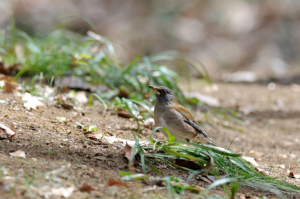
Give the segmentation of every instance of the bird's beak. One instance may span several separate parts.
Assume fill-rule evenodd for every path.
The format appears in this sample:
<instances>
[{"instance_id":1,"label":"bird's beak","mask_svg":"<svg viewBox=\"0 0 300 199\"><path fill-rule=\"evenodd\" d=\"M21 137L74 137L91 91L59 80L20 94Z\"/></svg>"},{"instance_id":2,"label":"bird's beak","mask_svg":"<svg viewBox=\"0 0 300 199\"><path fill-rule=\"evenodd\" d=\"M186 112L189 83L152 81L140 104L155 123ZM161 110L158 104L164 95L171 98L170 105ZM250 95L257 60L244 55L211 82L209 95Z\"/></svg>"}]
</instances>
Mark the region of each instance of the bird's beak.
<instances>
[{"instance_id":1,"label":"bird's beak","mask_svg":"<svg viewBox=\"0 0 300 199\"><path fill-rule=\"evenodd\" d=\"M155 86L149 85L148 87L153 90L157 95L159 92L156 88Z\"/></svg>"}]
</instances>

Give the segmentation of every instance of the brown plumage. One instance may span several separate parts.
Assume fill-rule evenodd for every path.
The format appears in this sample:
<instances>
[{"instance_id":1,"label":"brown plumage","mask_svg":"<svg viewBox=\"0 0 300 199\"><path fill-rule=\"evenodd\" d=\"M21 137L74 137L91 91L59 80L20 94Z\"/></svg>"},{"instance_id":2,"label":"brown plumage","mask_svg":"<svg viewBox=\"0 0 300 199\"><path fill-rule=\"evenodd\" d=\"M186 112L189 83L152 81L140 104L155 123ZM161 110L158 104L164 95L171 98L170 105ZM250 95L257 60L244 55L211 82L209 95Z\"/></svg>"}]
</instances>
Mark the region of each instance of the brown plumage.
<instances>
[{"instance_id":1,"label":"brown plumage","mask_svg":"<svg viewBox=\"0 0 300 199\"><path fill-rule=\"evenodd\" d=\"M188 110L178 103L174 95L170 89L166 87L162 86L157 87L149 86L155 93L156 97L156 103L154 113L154 118L156 126L165 127L169 130L172 135L176 137L176 141L189 141L194 138L201 134L205 140L209 141L210 143L215 144L207 135L195 120L195 119ZM168 135L161 129L159 130L166 136Z\"/></svg>"}]
</instances>

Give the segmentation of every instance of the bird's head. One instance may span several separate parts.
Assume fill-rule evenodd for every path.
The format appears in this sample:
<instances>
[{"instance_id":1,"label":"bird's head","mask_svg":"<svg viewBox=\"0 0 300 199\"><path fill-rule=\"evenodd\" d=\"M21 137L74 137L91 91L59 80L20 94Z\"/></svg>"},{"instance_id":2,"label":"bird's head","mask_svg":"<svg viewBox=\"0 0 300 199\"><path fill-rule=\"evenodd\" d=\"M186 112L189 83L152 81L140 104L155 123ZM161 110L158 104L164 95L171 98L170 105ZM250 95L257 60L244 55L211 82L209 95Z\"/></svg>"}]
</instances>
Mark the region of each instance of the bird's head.
<instances>
[{"instance_id":1,"label":"bird's head","mask_svg":"<svg viewBox=\"0 0 300 199\"><path fill-rule=\"evenodd\" d=\"M171 90L168 88L164 86L160 86L156 87L151 85L147 87L151 88L154 91L156 96L157 102L157 103L162 104L168 104L173 102L175 98L175 97Z\"/></svg>"}]
</instances>

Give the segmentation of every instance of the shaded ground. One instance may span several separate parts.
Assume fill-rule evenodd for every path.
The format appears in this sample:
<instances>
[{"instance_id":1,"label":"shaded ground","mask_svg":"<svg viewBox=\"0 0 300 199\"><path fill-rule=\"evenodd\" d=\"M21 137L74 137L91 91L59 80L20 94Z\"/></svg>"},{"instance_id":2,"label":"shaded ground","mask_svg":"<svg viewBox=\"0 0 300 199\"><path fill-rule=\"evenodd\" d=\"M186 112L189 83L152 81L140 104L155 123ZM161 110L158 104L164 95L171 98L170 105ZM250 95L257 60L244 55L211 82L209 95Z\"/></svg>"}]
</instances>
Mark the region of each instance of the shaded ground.
<instances>
[{"instance_id":1,"label":"shaded ground","mask_svg":"<svg viewBox=\"0 0 300 199\"><path fill-rule=\"evenodd\" d=\"M97 125L99 132L133 140L131 131L136 129L136 124L131 120L119 117L113 112L105 111L100 107L84 108L84 114L77 114L73 111L52 106L29 112L24 109L21 99L10 94L0 93L0 99L8 102L4 104L0 103L0 121L8 126L13 122L16 127L17 134L12 143L6 139L5 134L0 134L0 176L3 180L0 193L4 198L29 198L48 197L44 194L54 187L75 187L71 198L94 198L98 197L111 198L163 198L168 196L166 188L159 188L155 190L141 182L126 182L130 187L106 186L110 178L118 180L122 177L119 171L128 171L127 161L124 157L124 148L120 145L90 140L85 137L82 130L77 128L75 122L78 122L86 126ZM263 165L270 175L300 186L300 180L288 177L287 171L291 170L295 173L300 173L300 93L292 89L287 85L283 86L277 85L275 90L271 91L264 85L249 85L219 84L217 89L213 91L202 86L202 82L194 82L191 89L220 99L222 107L231 108L246 112L240 116L247 123L243 126L231 125L242 129L244 131L238 131L210 122L206 123L202 126L206 131L216 142L225 147L233 140L230 149L236 152L242 152L248 156L255 157L259 165ZM276 197L269 193L241 187L239 193L250 197L266 195L271 198ZM162 168L163 175L177 175L183 179L187 179L188 173L174 170L167 168ZM88 193L79 191L79 189L85 182L99 190ZM25 151L27 158L23 159L9 156L9 153L18 150ZM207 188L208 183L193 179L191 185ZM146 138L150 133L151 129L142 129L141 138ZM203 119L203 113L197 110L194 114L199 120ZM183 197L190 198L196 197L195 194L187 192ZM57 117L66 117L67 121L63 122L58 120ZM141 172L141 168L137 165L136 172ZM220 188L216 193L224 195ZM157 134L157 139L162 139L161 135Z\"/></svg>"}]
</instances>

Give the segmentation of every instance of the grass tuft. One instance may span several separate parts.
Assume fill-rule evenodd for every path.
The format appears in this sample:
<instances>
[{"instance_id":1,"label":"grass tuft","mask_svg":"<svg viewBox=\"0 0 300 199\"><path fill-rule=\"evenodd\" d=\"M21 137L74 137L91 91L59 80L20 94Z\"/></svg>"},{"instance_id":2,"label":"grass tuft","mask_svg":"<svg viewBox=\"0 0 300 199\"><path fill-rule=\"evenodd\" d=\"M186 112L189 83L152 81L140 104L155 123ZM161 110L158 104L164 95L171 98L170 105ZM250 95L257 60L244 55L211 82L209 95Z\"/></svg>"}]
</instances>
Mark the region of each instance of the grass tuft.
<instances>
[{"instance_id":1,"label":"grass tuft","mask_svg":"<svg viewBox=\"0 0 300 199\"><path fill-rule=\"evenodd\" d=\"M264 190L269 191L281 197L288 193L300 193L300 187L298 187L272 177L266 176L259 172L249 163L242 159L240 154L237 154L223 148L209 145L199 144L184 142L163 142L153 141L153 145L149 146L143 146L142 148L147 152L143 154L149 164L157 164L157 162L171 166L171 167L201 174L205 172L206 165L209 164L209 157L213 158L215 165L213 168L208 171L208 175L212 175L222 179L216 181L207 188L207 191L217 186L231 182L231 189L227 189L224 188L229 196L234 195L237 191L238 184ZM184 165L176 165L176 160L182 160L191 161L199 165L201 169L197 170L190 168L190 166L185 167Z\"/></svg>"},{"instance_id":2,"label":"grass tuft","mask_svg":"<svg viewBox=\"0 0 300 199\"><path fill-rule=\"evenodd\" d=\"M98 95L104 99L109 99L109 97L115 97L118 93L122 92L134 100L143 100L147 98L154 100L154 96L144 96L150 91L147 86L151 84L158 85L164 85L170 88L175 94L181 103L187 102L178 85L180 77L175 71L170 69L172 66L179 65L188 77L188 67L194 67L201 77L209 81L208 75L204 66L194 58L186 54L175 51L168 51L149 56L141 56L134 59L128 63L121 62L112 44L108 39L90 31L84 36L62 29L57 29L48 35L47 37L31 36L24 32L14 28L14 30L10 35L0 34L0 40L3 45L3 50L0 55L4 64L8 66L20 65L19 70L16 76L34 76L42 74L47 80L66 75L71 75L79 77L91 84L96 85L101 84L106 86L112 91L117 91L114 96L102 95ZM199 65L202 70L198 69Z\"/></svg>"}]
</instances>

